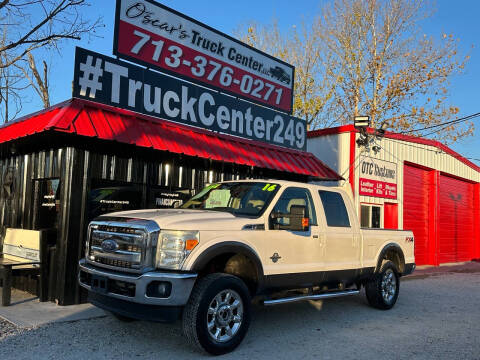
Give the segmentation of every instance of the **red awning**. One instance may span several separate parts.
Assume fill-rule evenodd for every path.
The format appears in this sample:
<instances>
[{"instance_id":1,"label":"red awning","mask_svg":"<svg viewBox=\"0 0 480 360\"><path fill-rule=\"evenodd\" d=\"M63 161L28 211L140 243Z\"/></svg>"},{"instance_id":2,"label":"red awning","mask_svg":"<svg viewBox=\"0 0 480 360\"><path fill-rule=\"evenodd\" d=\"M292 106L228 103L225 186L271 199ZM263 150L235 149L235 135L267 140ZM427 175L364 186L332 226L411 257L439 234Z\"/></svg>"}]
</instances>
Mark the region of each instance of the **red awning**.
<instances>
[{"instance_id":1,"label":"red awning","mask_svg":"<svg viewBox=\"0 0 480 360\"><path fill-rule=\"evenodd\" d=\"M2 143L35 134L50 131L60 132L136 145L136 146L220 161L306 175L325 180L338 180L342 179L338 174L324 164L311 153L285 148L260 142L252 141L166 121L111 107L78 99L73 99L47 109L41 112L32 114L0 128L0 143Z\"/></svg>"}]
</instances>

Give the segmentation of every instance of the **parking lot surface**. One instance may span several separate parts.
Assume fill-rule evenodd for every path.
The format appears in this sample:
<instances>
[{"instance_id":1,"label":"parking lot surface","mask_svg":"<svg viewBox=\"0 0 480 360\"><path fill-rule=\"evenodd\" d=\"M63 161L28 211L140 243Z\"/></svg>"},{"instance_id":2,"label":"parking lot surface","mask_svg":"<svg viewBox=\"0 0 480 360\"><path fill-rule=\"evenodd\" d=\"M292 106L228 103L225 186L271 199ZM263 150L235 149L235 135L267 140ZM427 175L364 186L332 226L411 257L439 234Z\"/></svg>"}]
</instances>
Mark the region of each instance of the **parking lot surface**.
<instances>
[{"instance_id":1,"label":"parking lot surface","mask_svg":"<svg viewBox=\"0 0 480 360\"><path fill-rule=\"evenodd\" d=\"M287 304L268 308L255 306L251 327L244 341L235 352L220 357L226 359L390 359L480 359L480 272L435 275L402 281L399 299L395 307L387 312L369 308L364 295L322 301ZM129 323L123 323L110 316L102 318L54 324L18 331L0 321L0 350L2 359L155 359L189 359L209 356L199 352L187 345L182 334L180 321L174 324L159 324L140 321Z\"/></svg>"}]
</instances>

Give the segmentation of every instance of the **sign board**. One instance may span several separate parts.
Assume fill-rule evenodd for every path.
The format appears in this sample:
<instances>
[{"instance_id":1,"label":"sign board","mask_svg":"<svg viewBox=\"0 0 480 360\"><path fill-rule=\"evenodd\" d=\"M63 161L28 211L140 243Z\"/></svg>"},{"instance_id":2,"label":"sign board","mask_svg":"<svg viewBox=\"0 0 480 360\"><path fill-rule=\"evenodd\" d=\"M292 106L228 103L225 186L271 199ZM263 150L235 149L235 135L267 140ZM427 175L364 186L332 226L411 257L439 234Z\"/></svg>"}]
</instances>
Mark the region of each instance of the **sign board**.
<instances>
[{"instance_id":1,"label":"sign board","mask_svg":"<svg viewBox=\"0 0 480 360\"><path fill-rule=\"evenodd\" d=\"M174 191L167 188L163 189L157 189L151 190L150 197L150 208L158 208L162 209L167 208L174 208L175 205L180 206L187 200L190 198L190 191L189 189Z\"/></svg>"},{"instance_id":2,"label":"sign board","mask_svg":"<svg viewBox=\"0 0 480 360\"><path fill-rule=\"evenodd\" d=\"M290 113L292 109L294 73L294 67L176 11L158 3L148 0L117 0L114 41L113 49L115 55L160 71L169 73L200 84L267 106Z\"/></svg>"},{"instance_id":3,"label":"sign board","mask_svg":"<svg viewBox=\"0 0 480 360\"><path fill-rule=\"evenodd\" d=\"M397 199L397 164L368 157L360 157L360 163L359 167L360 171L359 182L359 195L385 198L390 199Z\"/></svg>"},{"instance_id":4,"label":"sign board","mask_svg":"<svg viewBox=\"0 0 480 360\"><path fill-rule=\"evenodd\" d=\"M73 97L81 98L184 124L295 149L304 150L306 145L306 125L305 121L261 106L238 100L230 96L168 76L77 47L76 51L73 90Z\"/></svg>"}]
</instances>

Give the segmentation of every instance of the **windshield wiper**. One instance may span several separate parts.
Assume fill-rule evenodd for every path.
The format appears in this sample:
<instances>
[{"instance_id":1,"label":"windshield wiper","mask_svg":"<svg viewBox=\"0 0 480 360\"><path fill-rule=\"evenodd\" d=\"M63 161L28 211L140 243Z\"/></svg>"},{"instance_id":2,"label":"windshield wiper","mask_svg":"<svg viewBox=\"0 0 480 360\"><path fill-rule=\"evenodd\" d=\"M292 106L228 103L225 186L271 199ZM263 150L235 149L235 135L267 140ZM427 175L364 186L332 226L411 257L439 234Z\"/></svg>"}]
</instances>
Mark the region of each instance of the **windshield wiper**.
<instances>
[{"instance_id":1,"label":"windshield wiper","mask_svg":"<svg viewBox=\"0 0 480 360\"><path fill-rule=\"evenodd\" d=\"M211 208L205 208L204 210L221 211L230 212L228 213L233 213L234 211L235 210L229 207L213 207Z\"/></svg>"}]
</instances>

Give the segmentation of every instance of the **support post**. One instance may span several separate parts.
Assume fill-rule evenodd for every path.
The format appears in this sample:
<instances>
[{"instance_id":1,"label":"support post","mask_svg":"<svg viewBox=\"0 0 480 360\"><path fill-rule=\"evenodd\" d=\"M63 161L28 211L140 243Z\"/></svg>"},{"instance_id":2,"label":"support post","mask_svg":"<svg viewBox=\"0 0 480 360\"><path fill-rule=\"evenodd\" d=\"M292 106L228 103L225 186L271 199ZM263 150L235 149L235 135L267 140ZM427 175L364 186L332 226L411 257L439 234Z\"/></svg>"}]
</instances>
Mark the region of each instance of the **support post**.
<instances>
[{"instance_id":1,"label":"support post","mask_svg":"<svg viewBox=\"0 0 480 360\"><path fill-rule=\"evenodd\" d=\"M2 306L9 306L11 301L11 297L12 275L12 267L7 265L4 265L2 271L3 284L1 285L3 286L2 291Z\"/></svg>"},{"instance_id":2,"label":"support post","mask_svg":"<svg viewBox=\"0 0 480 360\"><path fill-rule=\"evenodd\" d=\"M476 183L474 186L474 197L473 195L474 203L474 222L473 220L474 228L474 237L472 240L472 259L480 259L480 184Z\"/></svg>"},{"instance_id":3,"label":"support post","mask_svg":"<svg viewBox=\"0 0 480 360\"><path fill-rule=\"evenodd\" d=\"M438 249L439 235L438 229L439 215L439 188L440 172L436 170L433 170L428 173L429 179L429 197L428 202L429 206L428 210L429 214L428 249L428 263L437 266L439 265Z\"/></svg>"}]
</instances>

